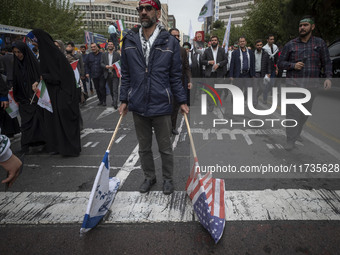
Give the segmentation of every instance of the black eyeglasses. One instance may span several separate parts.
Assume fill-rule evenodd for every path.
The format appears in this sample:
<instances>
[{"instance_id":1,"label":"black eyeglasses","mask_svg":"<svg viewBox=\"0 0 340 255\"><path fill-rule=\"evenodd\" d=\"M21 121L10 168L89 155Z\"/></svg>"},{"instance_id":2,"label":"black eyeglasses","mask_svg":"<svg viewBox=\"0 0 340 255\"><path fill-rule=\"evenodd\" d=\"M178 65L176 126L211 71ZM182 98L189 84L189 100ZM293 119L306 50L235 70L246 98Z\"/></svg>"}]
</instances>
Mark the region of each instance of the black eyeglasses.
<instances>
[{"instance_id":1,"label":"black eyeglasses","mask_svg":"<svg viewBox=\"0 0 340 255\"><path fill-rule=\"evenodd\" d=\"M146 12L150 12L154 7L150 5L146 5L148 6L140 6L135 9L139 12L143 12L144 8L146 11Z\"/></svg>"}]
</instances>

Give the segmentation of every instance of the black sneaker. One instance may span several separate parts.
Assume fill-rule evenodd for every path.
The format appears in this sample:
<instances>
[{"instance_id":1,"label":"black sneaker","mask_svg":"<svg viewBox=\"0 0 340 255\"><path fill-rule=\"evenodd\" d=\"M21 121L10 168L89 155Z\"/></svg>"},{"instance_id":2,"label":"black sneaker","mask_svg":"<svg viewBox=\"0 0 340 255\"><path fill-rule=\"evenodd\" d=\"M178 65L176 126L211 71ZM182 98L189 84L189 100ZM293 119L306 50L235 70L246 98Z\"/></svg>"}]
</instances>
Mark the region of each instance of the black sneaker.
<instances>
[{"instance_id":1,"label":"black sneaker","mask_svg":"<svg viewBox=\"0 0 340 255\"><path fill-rule=\"evenodd\" d=\"M290 151L294 149L295 145L295 142L289 141L287 141L287 143L284 148L286 151Z\"/></svg>"},{"instance_id":2,"label":"black sneaker","mask_svg":"<svg viewBox=\"0 0 340 255\"><path fill-rule=\"evenodd\" d=\"M174 186L172 180L164 180L163 185L163 192L165 195L169 195L173 193L174 191Z\"/></svg>"},{"instance_id":3,"label":"black sneaker","mask_svg":"<svg viewBox=\"0 0 340 255\"><path fill-rule=\"evenodd\" d=\"M100 102L96 105L98 106L103 105L103 104L104 103Z\"/></svg>"},{"instance_id":4,"label":"black sneaker","mask_svg":"<svg viewBox=\"0 0 340 255\"><path fill-rule=\"evenodd\" d=\"M150 191L151 187L156 183L156 178L152 179L145 179L141 186L140 187L139 191L141 192L139 193L145 193L149 191Z\"/></svg>"},{"instance_id":5,"label":"black sneaker","mask_svg":"<svg viewBox=\"0 0 340 255\"><path fill-rule=\"evenodd\" d=\"M106 102L103 102L102 105L105 106L106 106Z\"/></svg>"}]
</instances>

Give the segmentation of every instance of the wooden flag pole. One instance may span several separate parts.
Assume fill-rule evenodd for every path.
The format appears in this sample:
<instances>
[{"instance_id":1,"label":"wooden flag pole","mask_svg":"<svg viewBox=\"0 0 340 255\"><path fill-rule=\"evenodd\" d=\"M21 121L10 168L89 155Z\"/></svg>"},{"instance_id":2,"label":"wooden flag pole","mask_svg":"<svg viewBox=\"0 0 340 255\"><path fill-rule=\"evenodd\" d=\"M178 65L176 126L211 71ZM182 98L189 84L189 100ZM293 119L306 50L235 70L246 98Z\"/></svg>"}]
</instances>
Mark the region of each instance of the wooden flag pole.
<instances>
[{"instance_id":1,"label":"wooden flag pole","mask_svg":"<svg viewBox=\"0 0 340 255\"><path fill-rule=\"evenodd\" d=\"M197 158L196 150L195 147L191 132L190 126L188 120L187 114L185 112L184 115L187 128L190 141L191 146L193 153L194 158Z\"/></svg>"},{"instance_id":2,"label":"wooden flag pole","mask_svg":"<svg viewBox=\"0 0 340 255\"><path fill-rule=\"evenodd\" d=\"M120 125L122 121L123 117L123 113L121 116L120 114L120 117L115 129L112 137L108 146L107 150L110 151L111 148L115 139L117 133Z\"/></svg>"}]
</instances>

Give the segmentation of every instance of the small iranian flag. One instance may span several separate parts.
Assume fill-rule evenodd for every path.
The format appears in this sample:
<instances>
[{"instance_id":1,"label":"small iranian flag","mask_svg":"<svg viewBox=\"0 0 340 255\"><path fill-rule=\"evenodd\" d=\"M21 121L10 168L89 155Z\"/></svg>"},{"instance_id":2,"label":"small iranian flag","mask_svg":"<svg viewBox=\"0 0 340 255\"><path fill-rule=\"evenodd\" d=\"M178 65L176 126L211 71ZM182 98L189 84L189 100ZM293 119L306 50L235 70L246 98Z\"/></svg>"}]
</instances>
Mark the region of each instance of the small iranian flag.
<instances>
[{"instance_id":1,"label":"small iranian flag","mask_svg":"<svg viewBox=\"0 0 340 255\"><path fill-rule=\"evenodd\" d=\"M47 110L53 113L53 109L51 103L51 102L46 85L44 81L42 79L38 85L38 90L36 93L37 97L39 98L38 103L38 105Z\"/></svg>"},{"instance_id":2,"label":"small iranian flag","mask_svg":"<svg viewBox=\"0 0 340 255\"><path fill-rule=\"evenodd\" d=\"M122 77L121 76L121 67L120 60L116 62L111 66L113 66L116 72L118 78Z\"/></svg>"},{"instance_id":3,"label":"small iranian flag","mask_svg":"<svg viewBox=\"0 0 340 255\"><path fill-rule=\"evenodd\" d=\"M78 69L77 66L79 60L77 60L75 61L71 63L70 63L74 72L76 81L76 87L78 88L79 86L80 74Z\"/></svg>"},{"instance_id":4,"label":"small iranian flag","mask_svg":"<svg viewBox=\"0 0 340 255\"><path fill-rule=\"evenodd\" d=\"M119 31L123 31L125 28L124 20L118 20L116 21L117 25Z\"/></svg>"},{"instance_id":5,"label":"small iranian flag","mask_svg":"<svg viewBox=\"0 0 340 255\"><path fill-rule=\"evenodd\" d=\"M6 107L6 111L12 119L13 118L14 118L18 116L19 112L19 108L17 103L14 99L13 92L13 90L10 90L8 94L9 103L9 107L7 109Z\"/></svg>"}]
</instances>

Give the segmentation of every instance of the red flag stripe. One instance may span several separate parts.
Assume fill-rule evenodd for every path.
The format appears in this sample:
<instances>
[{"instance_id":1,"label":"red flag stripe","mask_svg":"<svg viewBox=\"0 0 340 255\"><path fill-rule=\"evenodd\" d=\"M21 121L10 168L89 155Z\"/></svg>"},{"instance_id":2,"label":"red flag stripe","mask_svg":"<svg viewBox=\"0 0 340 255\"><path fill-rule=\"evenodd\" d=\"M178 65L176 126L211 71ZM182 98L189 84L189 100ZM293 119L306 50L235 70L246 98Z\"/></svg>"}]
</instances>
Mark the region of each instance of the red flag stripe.
<instances>
[{"instance_id":1,"label":"red flag stripe","mask_svg":"<svg viewBox=\"0 0 340 255\"><path fill-rule=\"evenodd\" d=\"M224 197L225 193L224 180L221 180L220 183L220 202L219 200L220 208L220 218L225 218L225 195Z\"/></svg>"},{"instance_id":2,"label":"red flag stripe","mask_svg":"<svg viewBox=\"0 0 340 255\"><path fill-rule=\"evenodd\" d=\"M215 179L213 179L212 184L212 202L216 200L213 198L215 198L214 189ZM211 215L214 215L214 203L212 203L211 206Z\"/></svg>"}]
</instances>

